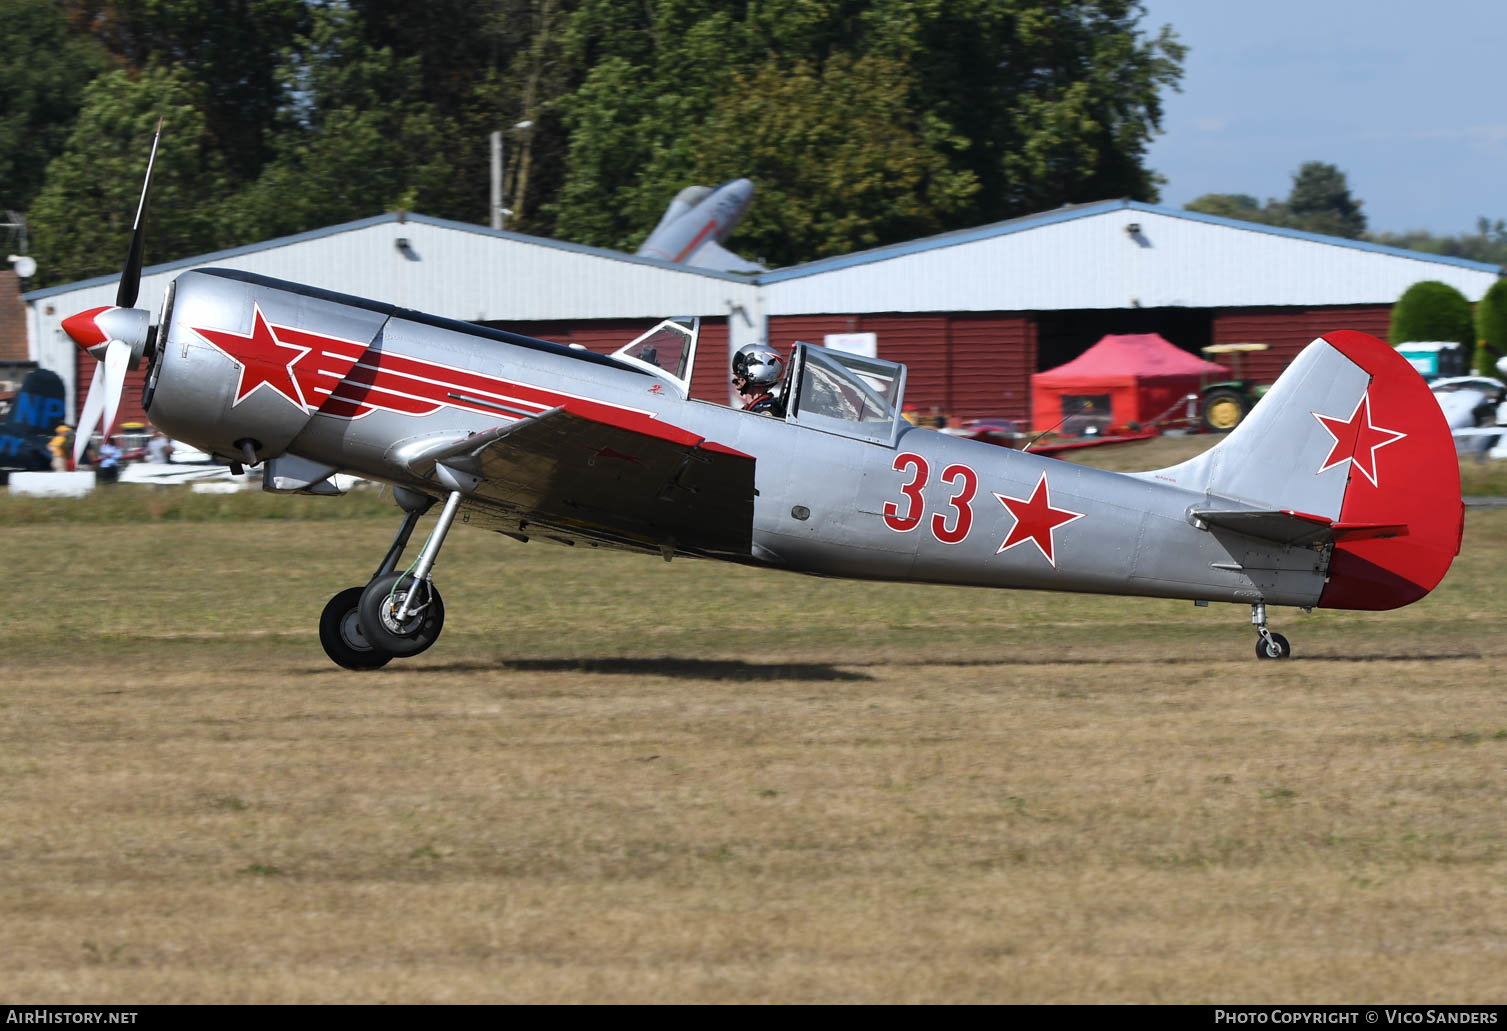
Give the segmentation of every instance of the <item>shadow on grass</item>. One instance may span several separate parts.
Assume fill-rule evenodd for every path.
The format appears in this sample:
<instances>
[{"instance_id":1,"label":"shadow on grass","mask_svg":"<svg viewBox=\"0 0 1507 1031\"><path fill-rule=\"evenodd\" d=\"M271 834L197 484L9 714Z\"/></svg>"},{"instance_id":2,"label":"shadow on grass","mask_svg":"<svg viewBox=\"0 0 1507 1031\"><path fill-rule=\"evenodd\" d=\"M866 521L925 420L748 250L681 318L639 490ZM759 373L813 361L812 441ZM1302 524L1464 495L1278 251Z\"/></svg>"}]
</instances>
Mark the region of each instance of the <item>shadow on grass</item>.
<instances>
[{"instance_id":1,"label":"shadow on grass","mask_svg":"<svg viewBox=\"0 0 1507 1031\"><path fill-rule=\"evenodd\" d=\"M816 681L820 682L873 681L873 676L823 663L797 663L759 664L735 660L689 659L673 657L635 658L608 657L594 658L574 658L499 659L492 662L456 662L424 666L426 672L476 672L495 671L580 673L670 677L680 679L742 681ZM401 662L387 668L402 670Z\"/></svg>"},{"instance_id":2,"label":"shadow on grass","mask_svg":"<svg viewBox=\"0 0 1507 1031\"><path fill-rule=\"evenodd\" d=\"M1242 652L1219 656L1164 656L1155 654L1105 657L1091 656L1021 656L1016 657L915 661L865 661L848 664L853 666L928 667L997 667L1077 666L1082 667L1105 666L1205 666L1232 661L1259 663L1255 655ZM1485 654L1477 652L1451 652L1434 654L1359 654L1295 655L1282 664L1325 662L1446 662L1483 659Z\"/></svg>"}]
</instances>

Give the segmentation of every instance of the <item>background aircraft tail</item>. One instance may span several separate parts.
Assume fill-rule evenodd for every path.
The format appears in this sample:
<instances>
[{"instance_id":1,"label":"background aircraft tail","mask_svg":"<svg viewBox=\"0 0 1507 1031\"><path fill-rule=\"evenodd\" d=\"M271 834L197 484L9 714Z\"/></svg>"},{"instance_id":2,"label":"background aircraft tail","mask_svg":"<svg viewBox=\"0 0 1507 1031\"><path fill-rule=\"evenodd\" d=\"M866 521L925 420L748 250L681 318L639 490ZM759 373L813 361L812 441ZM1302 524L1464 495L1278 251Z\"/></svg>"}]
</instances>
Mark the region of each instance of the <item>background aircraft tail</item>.
<instances>
[{"instance_id":1,"label":"background aircraft tail","mask_svg":"<svg viewBox=\"0 0 1507 1031\"><path fill-rule=\"evenodd\" d=\"M1319 602L1321 608L1390 609L1421 599L1441 580L1459 549L1463 525L1458 462L1452 436L1440 408L1421 376L1389 345L1362 333L1340 330L1317 339L1300 354L1236 430L1209 451L1181 465L1141 476L1205 493L1208 501L1191 513L1207 525L1283 543L1333 547L1328 578Z\"/></svg>"}]
</instances>

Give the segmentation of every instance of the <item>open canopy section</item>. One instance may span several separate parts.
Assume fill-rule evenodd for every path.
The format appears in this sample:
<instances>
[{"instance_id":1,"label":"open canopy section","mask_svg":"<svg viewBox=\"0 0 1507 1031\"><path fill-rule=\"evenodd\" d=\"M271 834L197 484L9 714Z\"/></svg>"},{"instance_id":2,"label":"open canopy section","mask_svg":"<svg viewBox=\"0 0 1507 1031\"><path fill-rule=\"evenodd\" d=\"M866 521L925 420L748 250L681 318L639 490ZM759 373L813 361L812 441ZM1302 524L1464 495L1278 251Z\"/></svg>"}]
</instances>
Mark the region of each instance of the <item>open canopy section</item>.
<instances>
[{"instance_id":1,"label":"open canopy section","mask_svg":"<svg viewBox=\"0 0 1507 1031\"><path fill-rule=\"evenodd\" d=\"M668 381L682 398L688 396L697 340L699 335L699 317L666 319L614 353L613 357L645 370Z\"/></svg>"}]
</instances>

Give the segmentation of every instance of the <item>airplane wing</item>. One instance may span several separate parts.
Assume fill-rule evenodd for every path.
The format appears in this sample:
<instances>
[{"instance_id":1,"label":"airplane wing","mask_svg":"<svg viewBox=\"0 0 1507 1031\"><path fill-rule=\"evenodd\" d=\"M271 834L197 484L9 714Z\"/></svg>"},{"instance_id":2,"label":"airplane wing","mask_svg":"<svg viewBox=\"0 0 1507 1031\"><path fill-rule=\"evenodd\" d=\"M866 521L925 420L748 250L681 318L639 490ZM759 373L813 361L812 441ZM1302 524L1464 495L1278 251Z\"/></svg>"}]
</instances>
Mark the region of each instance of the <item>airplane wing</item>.
<instances>
[{"instance_id":1,"label":"airplane wing","mask_svg":"<svg viewBox=\"0 0 1507 1031\"><path fill-rule=\"evenodd\" d=\"M713 241L709 240L695 251L685 262L689 266L713 270L743 273L755 273L769 271L765 266L742 258Z\"/></svg>"},{"instance_id":2,"label":"airplane wing","mask_svg":"<svg viewBox=\"0 0 1507 1031\"><path fill-rule=\"evenodd\" d=\"M1404 524L1334 522L1321 516L1289 510L1239 510L1193 509L1190 514L1206 525L1289 546L1305 547L1335 542L1406 536L1409 528Z\"/></svg>"},{"instance_id":3,"label":"airplane wing","mask_svg":"<svg viewBox=\"0 0 1507 1031\"><path fill-rule=\"evenodd\" d=\"M471 502L464 510L476 510L482 523L518 536L539 535L657 552L742 557L751 553L755 461L750 456L646 416L595 409L590 415L559 407L463 440L430 449L409 459L408 466L421 475L458 478L469 490Z\"/></svg>"}]
</instances>

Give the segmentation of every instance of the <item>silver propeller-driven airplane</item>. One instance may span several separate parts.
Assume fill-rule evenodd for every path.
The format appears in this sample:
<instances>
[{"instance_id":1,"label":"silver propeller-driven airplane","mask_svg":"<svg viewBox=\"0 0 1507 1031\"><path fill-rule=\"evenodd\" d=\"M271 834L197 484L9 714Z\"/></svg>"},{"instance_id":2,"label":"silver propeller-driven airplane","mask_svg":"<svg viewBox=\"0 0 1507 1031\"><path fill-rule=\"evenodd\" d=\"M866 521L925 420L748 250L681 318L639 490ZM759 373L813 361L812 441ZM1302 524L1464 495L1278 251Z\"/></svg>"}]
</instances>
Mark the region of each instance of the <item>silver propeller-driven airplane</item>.
<instances>
[{"instance_id":1,"label":"silver propeller-driven airplane","mask_svg":"<svg viewBox=\"0 0 1507 1031\"><path fill-rule=\"evenodd\" d=\"M64 322L69 335L99 361L77 437L85 442L102 413L112 423L127 368L150 362L143 402L159 430L262 473L266 490L334 495L337 471L390 483L404 515L392 545L366 584L337 593L323 610L319 636L330 658L347 669L370 669L429 648L441 633L445 609L432 570L455 520L523 539L720 559L818 575L1229 602L1250 605L1260 658L1285 658L1290 644L1267 626L1268 605L1383 610L1417 601L1442 579L1459 547L1463 522L1457 461L1449 429L1421 377L1385 343L1353 331L1329 333L1306 347L1241 426L1209 451L1177 467L1133 475L1114 474L910 426L900 415L907 372L902 365L799 343L791 354L777 417L688 398L699 323L669 318L610 357L235 271L207 269L184 273L170 286L158 319L135 307L148 189L144 191L115 306L81 312ZM441 515L411 566L400 562L419 517L438 502Z\"/></svg>"}]
</instances>

